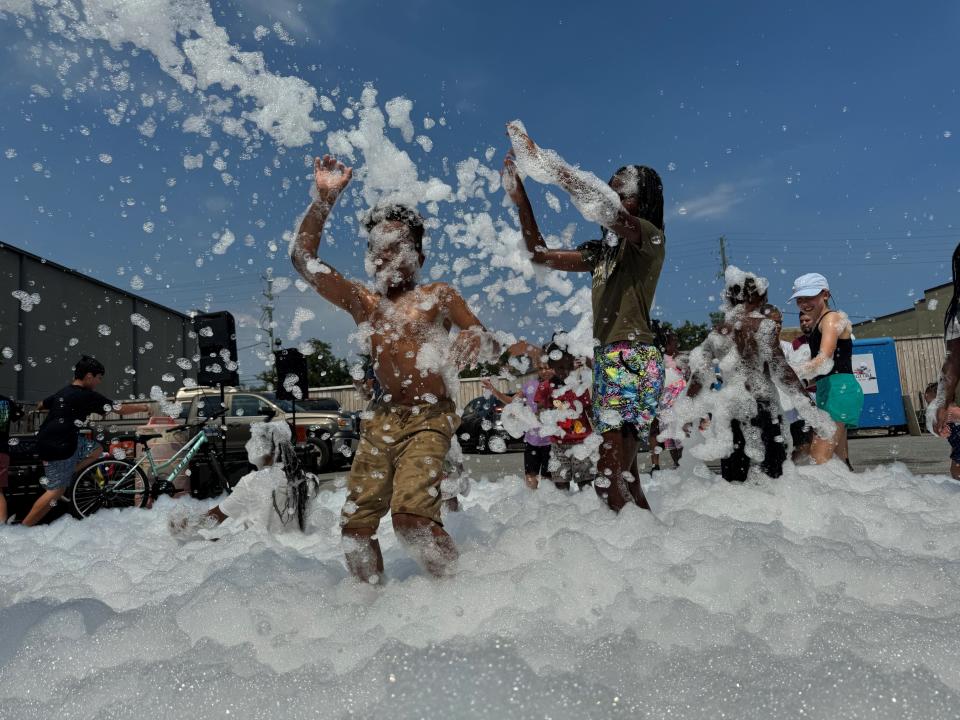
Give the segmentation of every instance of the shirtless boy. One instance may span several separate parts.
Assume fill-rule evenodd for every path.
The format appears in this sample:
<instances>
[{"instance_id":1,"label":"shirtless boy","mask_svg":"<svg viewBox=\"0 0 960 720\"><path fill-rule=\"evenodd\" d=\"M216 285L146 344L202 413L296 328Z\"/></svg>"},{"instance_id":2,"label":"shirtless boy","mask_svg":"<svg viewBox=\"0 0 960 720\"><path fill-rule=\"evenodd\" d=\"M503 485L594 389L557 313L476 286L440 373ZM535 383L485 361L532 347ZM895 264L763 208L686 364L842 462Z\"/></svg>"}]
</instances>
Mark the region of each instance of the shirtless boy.
<instances>
[{"instance_id":1,"label":"shirtless boy","mask_svg":"<svg viewBox=\"0 0 960 720\"><path fill-rule=\"evenodd\" d=\"M369 332L370 352L383 395L362 424L361 439L348 480L348 496L341 519L348 568L356 578L376 584L383 575L383 560L376 534L380 519L390 510L396 535L431 574L445 575L458 554L453 542L441 525L441 484L443 463L459 421L444 376L468 365L496 357L499 347L458 293L446 283L417 284L418 272L423 263L423 221L414 210L397 205L375 208L363 221L369 234L366 267L373 276L375 289L348 279L316 256L323 227L338 197L350 180L353 170L329 156L315 159L315 180L318 197L307 209L290 257L298 272L328 301L348 312L359 326ZM460 330L451 343L449 330L455 326Z\"/></svg>"}]
</instances>

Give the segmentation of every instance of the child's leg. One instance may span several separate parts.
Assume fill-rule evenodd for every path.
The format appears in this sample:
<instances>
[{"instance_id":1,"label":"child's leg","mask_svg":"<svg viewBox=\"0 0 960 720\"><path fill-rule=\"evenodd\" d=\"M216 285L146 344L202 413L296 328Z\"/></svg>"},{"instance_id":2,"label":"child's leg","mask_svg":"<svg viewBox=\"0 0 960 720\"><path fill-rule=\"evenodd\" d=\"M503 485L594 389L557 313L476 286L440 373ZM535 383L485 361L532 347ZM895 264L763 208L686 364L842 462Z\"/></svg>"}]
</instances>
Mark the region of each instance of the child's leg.
<instances>
[{"instance_id":1,"label":"child's leg","mask_svg":"<svg viewBox=\"0 0 960 720\"><path fill-rule=\"evenodd\" d=\"M375 581L383 574L383 559L376 533L381 519L389 510L393 484L393 469L390 463L389 449L379 440L377 434L369 433L369 428L380 428L384 420L376 415L364 425L359 445L352 464L347 483L348 495L342 511L342 534L347 566L353 576L365 582Z\"/></svg>"},{"instance_id":2,"label":"child's leg","mask_svg":"<svg viewBox=\"0 0 960 720\"><path fill-rule=\"evenodd\" d=\"M66 486L46 491L37 499L29 512L22 522L23 526L33 526L40 522L65 493L67 489Z\"/></svg>"},{"instance_id":3,"label":"child's leg","mask_svg":"<svg viewBox=\"0 0 960 720\"><path fill-rule=\"evenodd\" d=\"M560 444L556 444L552 446L552 453L554 460L551 466L552 468L551 477L554 485L558 490L569 491L571 487L571 483L574 471L572 459L568 453L568 446Z\"/></svg>"},{"instance_id":4,"label":"child's leg","mask_svg":"<svg viewBox=\"0 0 960 720\"><path fill-rule=\"evenodd\" d=\"M786 457L786 446L781 433L781 420L779 416L774 419L768 406L761 406L757 415L752 422L754 426L760 428L761 438L764 448L764 457L761 468L766 475L771 478L778 478L782 476L782 470Z\"/></svg>"},{"instance_id":5,"label":"child's leg","mask_svg":"<svg viewBox=\"0 0 960 720\"><path fill-rule=\"evenodd\" d=\"M441 524L441 508L440 487L442 463L450 447L450 439L456 426L452 403L434 406L429 411L404 419L398 430L404 437L395 447L393 491L390 507L397 536L426 570L437 577L447 575L458 556L454 543Z\"/></svg>"},{"instance_id":6,"label":"child's leg","mask_svg":"<svg viewBox=\"0 0 960 720\"><path fill-rule=\"evenodd\" d=\"M452 566L458 558L458 552L452 539L439 522L422 516L403 513L393 513L392 518L393 525L398 537L407 547L426 570L437 578L448 575Z\"/></svg>"},{"instance_id":7,"label":"child's leg","mask_svg":"<svg viewBox=\"0 0 960 720\"><path fill-rule=\"evenodd\" d=\"M377 528L351 528L343 527L342 534L346 562L350 573L356 578L366 583L374 582L382 577L384 571L382 554L378 539L376 539Z\"/></svg>"},{"instance_id":8,"label":"child's leg","mask_svg":"<svg viewBox=\"0 0 960 720\"><path fill-rule=\"evenodd\" d=\"M745 441L740 421L733 419L730 424L733 437L733 450L729 456L721 461L721 475L727 482L742 482L746 480L750 466L750 460L744 451Z\"/></svg>"},{"instance_id":9,"label":"child's leg","mask_svg":"<svg viewBox=\"0 0 960 720\"><path fill-rule=\"evenodd\" d=\"M102 454L102 448L99 444L80 437L74 455L68 459L48 462L44 463L44 473L47 480L46 490L36 501L22 522L23 526L34 526L44 518L71 486L75 473L88 466L91 462Z\"/></svg>"},{"instance_id":10,"label":"child's leg","mask_svg":"<svg viewBox=\"0 0 960 720\"><path fill-rule=\"evenodd\" d=\"M836 430L833 438L825 439L814 434L810 447L810 457L814 464L823 464L829 461L834 455L838 435L842 430L845 435L846 430L842 423L835 423Z\"/></svg>"},{"instance_id":11,"label":"child's leg","mask_svg":"<svg viewBox=\"0 0 960 720\"><path fill-rule=\"evenodd\" d=\"M524 471L525 483L528 488L536 490L539 484L541 455L540 448L529 443L525 443L524 452Z\"/></svg>"},{"instance_id":12,"label":"child's leg","mask_svg":"<svg viewBox=\"0 0 960 720\"><path fill-rule=\"evenodd\" d=\"M659 434L659 423L656 418L651 422L650 433L650 440L649 440L651 456L651 464L653 470L659 469L660 446L656 436Z\"/></svg>"},{"instance_id":13,"label":"child's leg","mask_svg":"<svg viewBox=\"0 0 960 720\"><path fill-rule=\"evenodd\" d=\"M628 502L634 502L642 508L649 509L639 478L635 477L628 483L623 473L636 465L637 440L630 429L617 428L603 433L603 441L600 448L600 461L598 465L598 476L602 478L599 485L595 483L595 488L598 495L605 500L610 508L618 513Z\"/></svg>"},{"instance_id":14,"label":"child's leg","mask_svg":"<svg viewBox=\"0 0 960 720\"><path fill-rule=\"evenodd\" d=\"M835 453L841 460L847 462L849 458L849 451L847 431L847 427L845 423L838 423L837 435L835 437L836 446Z\"/></svg>"}]
</instances>

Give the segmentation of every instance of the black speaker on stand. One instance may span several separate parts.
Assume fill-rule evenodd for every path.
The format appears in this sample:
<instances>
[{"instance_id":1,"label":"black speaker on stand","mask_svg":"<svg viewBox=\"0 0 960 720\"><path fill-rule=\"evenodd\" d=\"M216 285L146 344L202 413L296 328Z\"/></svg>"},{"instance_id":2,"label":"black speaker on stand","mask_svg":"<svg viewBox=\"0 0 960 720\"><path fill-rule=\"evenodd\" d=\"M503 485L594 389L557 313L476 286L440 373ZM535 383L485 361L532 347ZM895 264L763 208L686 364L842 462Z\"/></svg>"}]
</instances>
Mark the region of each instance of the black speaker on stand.
<instances>
[{"instance_id":1,"label":"black speaker on stand","mask_svg":"<svg viewBox=\"0 0 960 720\"><path fill-rule=\"evenodd\" d=\"M309 397L308 369L306 358L299 350L292 348L275 350L275 367L277 379L275 393L278 400L290 400L292 404L292 416L294 445L296 445L296 403Z\"/></svg>"},{"instance_id":2,"label":"black speaker on stand","mask_svg":"<svg viewBox=\"0 0 960 720\"><path fill-rule=\"evenodd\" d=\"M239 386L235 320L231 313L224 311L219 312L199 314L192 317L193 329L197 337L199 360L197 379L198 385L205 386L218 387L220 391L221 411L225 406L225 386ZM221 442L223 457L226 458L226 412L221 417Z\"/></svg>"}]
</instances>

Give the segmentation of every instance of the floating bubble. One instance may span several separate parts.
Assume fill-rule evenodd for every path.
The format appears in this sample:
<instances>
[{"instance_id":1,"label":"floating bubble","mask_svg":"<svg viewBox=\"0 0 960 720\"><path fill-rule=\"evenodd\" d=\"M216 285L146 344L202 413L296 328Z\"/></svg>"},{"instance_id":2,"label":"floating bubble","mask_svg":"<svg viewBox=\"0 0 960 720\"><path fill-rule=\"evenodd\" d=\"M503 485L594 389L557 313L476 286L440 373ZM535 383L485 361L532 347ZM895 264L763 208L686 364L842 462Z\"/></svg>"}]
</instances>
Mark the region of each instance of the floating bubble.
<instances>
[{"instance_id":1,"label":"floating bubble","mask_svg":"<svg viewBox=\"0 0 960 720\"><path fill-rule=\"evenodd\" d=\"M149 331L151 327L151 323L146 317L139 313L133 313L130 317L131 323L137 327L145 331Z\"/></svg>"}]
</instances>

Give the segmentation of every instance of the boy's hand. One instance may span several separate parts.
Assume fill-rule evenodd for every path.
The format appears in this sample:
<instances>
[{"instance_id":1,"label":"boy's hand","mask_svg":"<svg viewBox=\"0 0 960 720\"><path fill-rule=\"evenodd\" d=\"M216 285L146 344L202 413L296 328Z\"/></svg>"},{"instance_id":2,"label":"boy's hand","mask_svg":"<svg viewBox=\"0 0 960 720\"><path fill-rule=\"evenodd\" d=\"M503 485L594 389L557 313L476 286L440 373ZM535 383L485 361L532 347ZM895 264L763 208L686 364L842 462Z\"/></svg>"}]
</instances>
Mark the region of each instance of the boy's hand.
<instances>
[{"instance_id":1,"label":"boy's hand","mask_svg":"<svg viewBox=\"0 0 960 720\"><path fill-rule=\"evenodd\" d=\"M495 389L492 382L489 378L483 378L480 383L483 388L490 391L494 391Z\"/></svg>"},{"instance_id":2,"label":"boy's hand","mask_svg":"<svg viewBox=\"0 0 960 720\"><path fill-rule=\"evenodd\" d=\"M507 134L510 139L514 147L520 146L526 150L531 155L539 153L539 148L535 143L523 129L521 125L517 122L511 122L507 124Z\"/></svg>"},{"instance_id":3,"label":"boy's hand","mask_svg":"<svg viewBox=\"0 0 960 720\"><path fill-rule=\"evenodd\" d=\"M458 369L462 369L467 367L471 367L477 364L477 359L481 350L483 338L480 333L468 329L460 332L452 345L451 354L453 360Z\"/></svg>"},{"instance_id":4,"label":"boy's hand","mask_svg":"<svg viewBox=\"0 0 960 720\"><path fill-rule=\"evenodd\" d=\"M315 183L320 199L336 198L340 194L350 181L352 177L352 169L329 155L324 155L323 158L315 158L314 168L315 172Z\"/></svg>"}]
</instances>

